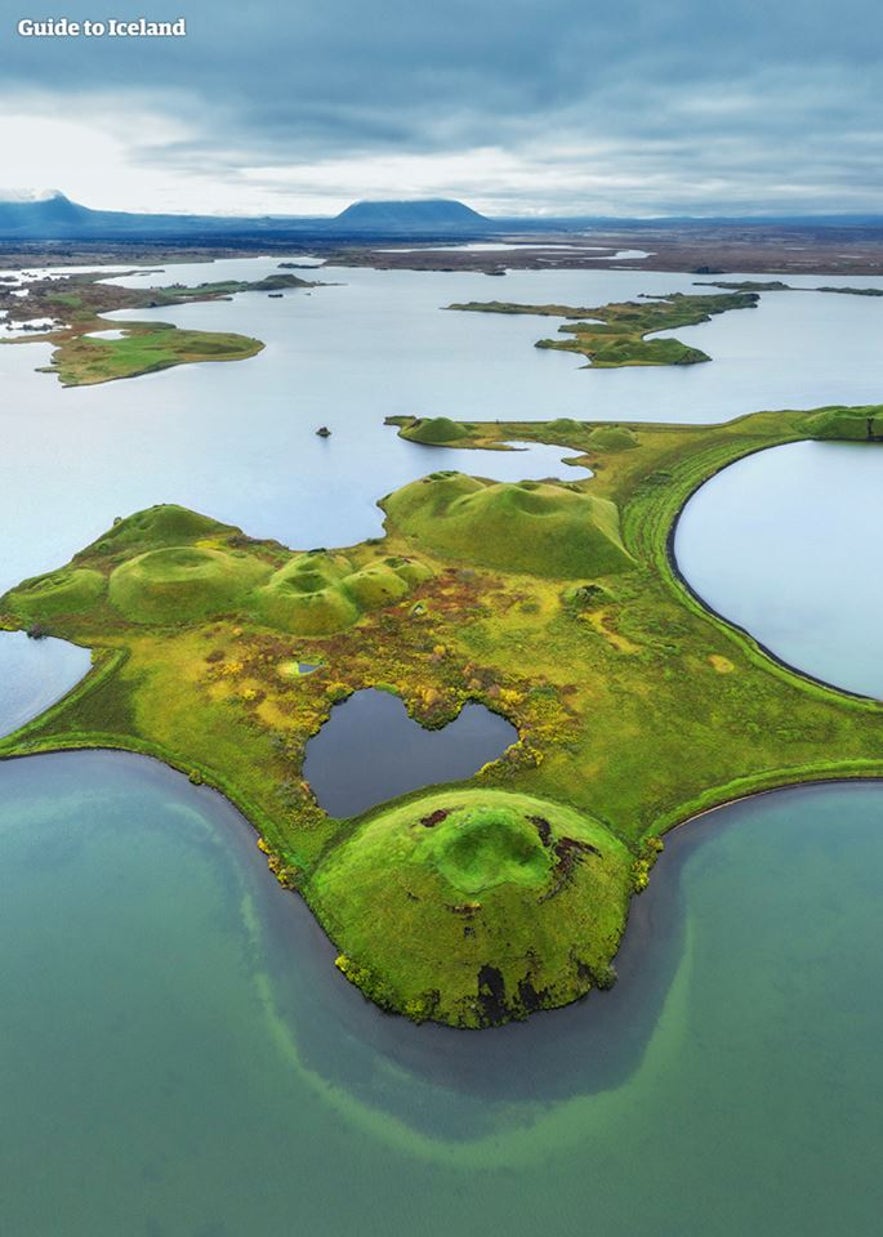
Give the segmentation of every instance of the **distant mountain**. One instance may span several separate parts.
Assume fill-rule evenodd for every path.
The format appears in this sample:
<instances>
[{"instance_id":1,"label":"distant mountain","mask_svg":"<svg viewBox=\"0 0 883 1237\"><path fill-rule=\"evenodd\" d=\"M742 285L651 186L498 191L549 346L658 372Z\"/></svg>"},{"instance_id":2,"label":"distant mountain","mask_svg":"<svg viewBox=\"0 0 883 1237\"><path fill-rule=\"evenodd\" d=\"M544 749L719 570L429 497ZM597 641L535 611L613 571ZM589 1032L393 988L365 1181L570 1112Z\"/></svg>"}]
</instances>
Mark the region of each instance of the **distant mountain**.
<instances>
[{"instance_id":1,"label":"distant mountain","mask_svg":"<svg viewBox=\"0 0 883 1237\"><path fill-rule=\"evenodd\" d=\"M352 204L335 217L279 216L245 217L149 214L94 210L74 202L58 191L0 190L0 245L36 245L53 242L113 243L123 242L177 246L228 246L249 249L263 245L316 244L326 248L350 241L363 245L375 240L411 242L490 239L493 235L516 233L520 235L605 230L701 229L718 223L746 228L782 227L844 229L855 235L860 229L876 232L883 224L880 216L755 217L634 219L603 217L517 217L489 219L456 200L362 201Z\"/></svg>"},{"instance_id":2,"label":"distant mountain","mask_svg":"<svg viewBox=\"0 0 883 1237\"><path fill-rule=\"evenodd\" d=\"M72 202L58 191L0 191L0 234L20 236L49 236L75 234L88 227L88 218L93 212Z\"/></svg>"},{"instance_id":3,"label":"distant mountain","mask_svg":"<svg viewBox=\"0 0 883 1237\"><path fill-rule=\"evenodd\" d=\"M210 244L253 239L316 238L353 239L386 238L428 239L478 236L497 229L493 223L462 203L445 200L356 202L334 218L291 216L238 217L147 214L94 210L73 202L57 190L40 193L0 190L0 242L81 240L88 241L139 240Z\"/></svg>"},{"instance_id":4,"label":"distant mountain","mask_svg":"<svg viewBox=\"0 0 883 1237\"><path fill-rule=\"evenodd\" d=\"M422 200L360 201L349 206L328 224L328 230L348 234L369 233L373 235L480 235L497 229L493 222L459 201L443 199Z\"/></svg>"}]
</instances>

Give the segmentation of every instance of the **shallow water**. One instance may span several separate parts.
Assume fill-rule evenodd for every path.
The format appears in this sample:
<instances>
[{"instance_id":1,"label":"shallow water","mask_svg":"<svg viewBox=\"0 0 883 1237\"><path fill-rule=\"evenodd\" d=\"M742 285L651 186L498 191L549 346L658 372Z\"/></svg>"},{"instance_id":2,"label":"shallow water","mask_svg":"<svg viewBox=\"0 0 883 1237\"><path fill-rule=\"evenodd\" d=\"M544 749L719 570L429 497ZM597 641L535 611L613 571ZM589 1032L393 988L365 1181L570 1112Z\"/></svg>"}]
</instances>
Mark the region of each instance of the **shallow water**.
<instances>
[{"instance_id":1,"label":"shallow water","mask_svg":"<svg viewBox=\"0 0 883 1237\"><path fill-rule=\"evenodd\" d=\"M614 992L498 1032L462 1033L408 1024L375 1011L334 971L332 951L301 904L270 878L247 827L225 801L151 761L119 754L78 752L0 765L0 1093L3 1097L1 1223L8 1237L250 1233L265 1237L296 1229L313 1234L480 1231L585 1233L586 1220L610 1237L665 1234L779 1237L783 1230L815 1235L876 1233L881 1197L877 1103L883 987L876 943L883 925L876 885L883 854L883 789L877 783L789 790L719 811L673 839L634 915Z\"/></svg>"},{"instance_id":2,"label":"shallow water","mask_svg":"<svg viewBox=\"0 0 883 1237\"><path fill-rule=\"evenodd\" d=\"M409 717L399 697L372 688L357 692L333 709L327 723L307 743L303 772L322 808L332 816L350 818L384 801L428 785L465 779L477 772L482 765L498 758L519 736L513 725L481 704L466 703L456 719L441 729L427 730Z\"/></svg>"},{"instance_id":3,"label":"shallow water","mask_svg":"<svg viewBox=\"0 0 883 1237\"><path fill-rule=\"evenodd\" d=\"M0 764L0 1229L5 1237L312 1234L498 1232L582 1237L589 1226L609 1237L876 1234L880 1215L879 1042L883 1024L878 875L883 857L883 790L880 785L814 786L737 804L680 831L633 912L613 993L488 1034L419 1027L377 1013L333 968L334 951L304 906L272 881L247 825L223 799L152 762L112 753L73 753ZM484 276L322 270L347 286L161 311L164 320L260 335L268 348L249 362L188 367L102 387L66 391L33 368L48 361L48 345L0 347L2 587L63 562L120 515L158 501L178 501L295 546L347 544L380 531L379 494L442 465L510 479L544 475L563 454L444 453L402 442L380 422L388 413L711 421L755 408L879 399L875 359L883 308L878 300L796 294L679 334L719 359L688 370L579 371L572 357L531 348L555 322L439 312L448 301L503 294ZM608 272L515 272L499 282L507 299L591 303L689 287L689 276ZM814 548L801 557L812 589L850 598L829 610L811 646L836 645L838 661L869 689L874 660L846 620L858 606L871 550L844 529L846 577L820 588ZM814 476L796 456L743 484L718 529L772 502L759 541L772 546L773 525L800 518L785 499L792 474L796 500ZM828 447L818 446L815 500L864 492L875 528L873 449L838 474ZM277 258L168 269L168 282L262 275L276 269ZM788 540L767 576L736 580L761 618L775 610ZM795 580L783 592L801 630L811 626ZM755 534L742 559L762 559Z\"/></svg>"}]
</instances>

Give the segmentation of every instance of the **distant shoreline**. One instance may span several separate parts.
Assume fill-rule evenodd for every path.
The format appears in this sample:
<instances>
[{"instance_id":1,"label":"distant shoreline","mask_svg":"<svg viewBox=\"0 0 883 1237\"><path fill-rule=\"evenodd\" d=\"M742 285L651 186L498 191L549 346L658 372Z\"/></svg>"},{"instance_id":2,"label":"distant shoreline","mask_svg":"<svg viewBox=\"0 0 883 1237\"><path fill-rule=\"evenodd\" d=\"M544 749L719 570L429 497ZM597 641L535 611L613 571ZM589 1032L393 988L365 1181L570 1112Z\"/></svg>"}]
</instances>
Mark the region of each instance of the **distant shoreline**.
<instances>
[{"instance_id":1,"label":"distant shoreline","mask_svg":"<svg viewBox=\"0 0 883 1237\"><path fill-rule=\"evenodd\" d=\"M121 261L147 264L202 261L261 254L282 255L317 254L330 264L381 269L469 271L499 273L507 269L622 269L720 275L747 273L837 275L883 275L883 226L739 224L638 225L579 233L557 231L496 234L486 239L489 246L498 245L501 240L517 242L517 247L500 253L499 249L438 249L439 244L480 244L483 238L442 236L416 239L407 236L347 237L298 233L287 236L243 235L214 244L206 237L147 240L0 240L0 270L32 265L103 265ZM648 257L610 260L616 250L648 250Z\"/></svg>"}]
</instances>

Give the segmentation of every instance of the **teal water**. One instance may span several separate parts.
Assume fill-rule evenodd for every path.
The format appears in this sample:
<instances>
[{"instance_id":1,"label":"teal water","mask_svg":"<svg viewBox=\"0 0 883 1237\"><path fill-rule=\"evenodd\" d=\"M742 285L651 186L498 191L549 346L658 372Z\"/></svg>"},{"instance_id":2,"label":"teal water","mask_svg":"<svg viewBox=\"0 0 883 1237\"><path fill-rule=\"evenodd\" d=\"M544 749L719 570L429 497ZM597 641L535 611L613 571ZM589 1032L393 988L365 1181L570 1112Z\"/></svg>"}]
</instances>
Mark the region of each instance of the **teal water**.
<instances>
[{"instance_id":1,"label":"teal water","mask_svg":"<svg viewBox=\"0 0 883 1237\"><path fill-rule=\"evenodd\" d=\"M333 970L330 947L298 900L275 886L244 822L221 798L150 761L119 754L77 752L0 765L0 1228L5 1236L195 1235L496 1232L618 1235L875 1234L881 1205L879 1096L883 992L879 948L883 909L877 890L883 855L883 786L876 783L794 789L731 806L685 828L671 842L633 914L614 992L491 1035L415 1027L377 1013Z\"/></svg>"},{"instance_id":2,"label":"teal water","mask_svg":"<svg viewBox=\"0 0 883 1237\"><path fill-rule=\"evenodd\" d=\"M464 1034L381 1016L333 968L334 950L303 905L270 877L249 828L226 801L155 763L115 753L73 753L0 764L0 1234L4 1237L192 1237L480 1232L615 1237L869 1234L878 1232L883 988L878 948L883 916L876 888L883 854L883 788L878 784L806 787L731 806L679 831L633 911L613 993L491 1033ZM60 563L122 514L157 501L180 501L294 545L345 544L380 531L377 494L438 466L436 456L381 426L387 412L716 420L755 407L877 399L880 302L844 297L767 295L758 311L726 315L695 331L716 361L692 369L579 372L571 357L530 347L548 323L439 313L448 300L491 295L483 276L345 271L343 288L162 311L184 325L244 330L267 339L266 351L242 365L186 367L127 383L67 392L33 368L48 360L45 345L0 349L4 454L0 467L4 586ZM778 520L788 530L766 577L744 576L733 591L821 652L831 647L860 690L875 690L873 537L845 537L835 589L811 540L794 556L794 511L816 512L821 488L802 509L784 500L815 474L796 466L746 480L729 513L762 512L760 542L770 542ZM505 280L512 299L599 301L688 286L690 277L626 272L527 272ZM552 450L529 455L446 453L444 463L507 478L567 471ZM842 473L817 471L828 493L863 495L865 532L879 515L872 451ZM19 686L3 675L9 709L25 708L35 677L26 667ZM811 622L813 594L835 602ZM831 371L827 343L837 335L839 365ZM781 564L800 561L783 592ZM313 432L323 422L335 431L326 443Z\"/></svg>"}]
</instances>

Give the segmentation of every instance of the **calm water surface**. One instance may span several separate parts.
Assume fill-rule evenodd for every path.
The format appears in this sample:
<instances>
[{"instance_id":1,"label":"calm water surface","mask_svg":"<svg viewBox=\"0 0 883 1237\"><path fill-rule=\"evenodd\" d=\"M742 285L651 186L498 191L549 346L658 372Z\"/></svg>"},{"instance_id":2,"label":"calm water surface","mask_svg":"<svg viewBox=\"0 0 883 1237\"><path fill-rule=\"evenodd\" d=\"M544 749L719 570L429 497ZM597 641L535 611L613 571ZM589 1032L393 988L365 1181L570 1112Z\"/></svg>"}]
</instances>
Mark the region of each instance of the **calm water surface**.
<instances>
[{"instance_id":1,"label":"calm water surface","mask_svg":"<svg viewBox=\"0 0 883 1237\"><path fill-rule=\"evenodd\" d=\"M575 356L532 347L537 338L555 333L556 319L447 312L442 307L456 300L491 299L595 305L648 293L694 290L692 276L630 271L511 272L503 281L472 273L436 273L323 268L318 276L339 286L287 292L280 300L249 292L229 301L111 315L120 320L160 318L187 327L241 331L266 341L264 352L244 362L187 366L127 381L64 391L53 376L34 372L50 358L50 345L30 343L0 346L0 431L5 448L0 463L0 526L8 531L0 560L0 588L60 563L107 528L114 518L159 501L176 501L295 547L350 544L381 531L377 497L439 466L439 452L401 441L382 421L388 414L537 420L558 417L714 422L758 408L811 407L834 401L868 403L881 397L877 358L883 327L883 300L828 294L766 294L759 309L729 313L691 331L715 361L691 367L586 371ZM444 465L505 479L563 473L556 451L533 457L457 451L444 453ZM168 267L158 282L259 277L276 269L276 257ZM325 423L334 434L323 442L314 431ZM144 275L123 280L144 287ZM834 363L830 338L839 340Z\"/></svg>"},{"instance_id":2,"label":"calm water surface","mask_svg":"<svg viewBox=\"0 0 883 1237\"><path fill-rule=\"evenodd\" d=\"M851 691L883 698L883 666L878 651L883 602L883 555L876 532L883 524L883 447L876 444L804 443L774 447L735 463L704 484L686 505L676 530L675 553L679 568L692 587L715 609L747 630L789 664Z\"/></svg>"},{"instance_id":3,"label":"calm water surface","mask_svg":"<svg viewBox=\"0 0 883 1237\"><path fill-rule=\"evenodd\" d=\"M427 730L409 717L399 697L372 688L357 692L333 709L327 724L307 743L303 772L323 809L333 816L352 817L379 803L424 786L471 777L484 764L498 758L508 746L518 740L518 732L508 721L479 704L465 704L455 720L439 730Z\"/></svg>"},{"instance_id":4,"label":"calm water surface","mask_svg":"<svg viewBox=\"0 0 883 1237\"><path fill-rule=\"evenodd\" d=\"M114 753L71 753L0 764L0 1228L5 1237L134 1235L188 1237L486 1232L616 1237L871 1234L879 1230L881 972L883 795L880 785L814 786L737 804L684 829L670 844L633 915L612 994L487 1035L417 1027L379 1014L333 970L333 949L303 906L271 880L248 827L226 802L155 763ZM727 315L683 335L717 357L712 364L684 370L580 371L572 357L531 348L555 322L440 312L453 299L557 300L588 305L691 286L689 276L609 272L525 272L492 282L481 275L323 270L346 286L161 311L163 320L259 335L268 348L247 363L186 367L124 383L67 391L33 369L49 360L45 344L0 347L2 587L62 562L121 515L158 501L177 501L295 546L347 544L380 531L377 496L440 465L509 478L547 474L561 455L439 453L400 441L381 422L386 414L715 421L755 408L877 401L882 302L841 296L765 295L760 309ZM817 528L803 560L815 590L839 596L811 645L837 644L840 669L872 691L874 662L845 617L880 600L857 587L874 569L873 539L841 531L842 576L820 579ZM872 448L836 473L837 449L818 446L744 485L742 514L773 506L768 527L800 518L774 492L816 458L816 500L864 492L866 533L878 525ZM276 258L169 269L168 281L268 274ZM761 616L778 607L782 558L767 577L736 581ZM805 608L791 631L810 627Z\"/></svg>"},{"instance_id":5,"label":"calm water surface","mask_svg":"<svg viewBox=\"0 0 883 1237\"><path fill-rule=\"evenodd\" d=\"M5 735L44 711L59 699L87 673L91 663L90 651L57 639L30 639L22 632L0 632L0 736Z\"/></svg>"},{"instance_id":6,"label":"calm water surface","mask_svg":"<svg viewBox=\"0 0 883 1237\"><path fill-rule=\"evenodd\" d=\"M135 1235L406 1233L494 1232L584 1234L587 1215L604 1235L877 1233L880 1206L878 1080L883 988L878 949L883 917L877 886L883 855L883 790L877 783L786 791L717 812L673 839L633 917L614 992L491 1035L415 1027L374 1011L332 968L333 951L298 901L275 886L245 824L225 801L151 761L119 754L77 752L0 765L0 1092L2 1099L0 1226L9 1237Z\"/></svg>"}]
</instances>

